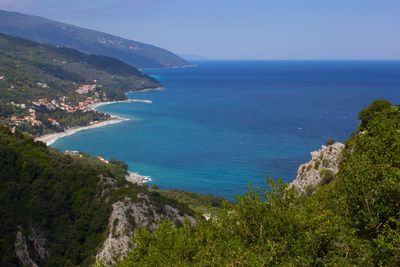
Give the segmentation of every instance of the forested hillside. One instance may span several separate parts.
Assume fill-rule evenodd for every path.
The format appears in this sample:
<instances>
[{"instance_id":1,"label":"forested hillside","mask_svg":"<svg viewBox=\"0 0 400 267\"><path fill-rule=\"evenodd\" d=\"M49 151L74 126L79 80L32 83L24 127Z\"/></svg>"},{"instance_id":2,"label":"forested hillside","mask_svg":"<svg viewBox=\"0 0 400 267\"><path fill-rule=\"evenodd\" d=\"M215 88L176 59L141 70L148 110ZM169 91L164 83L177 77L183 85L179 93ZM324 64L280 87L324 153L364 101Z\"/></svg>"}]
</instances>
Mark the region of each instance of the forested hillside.
<instances>
[{"instance_id":1,"label":"forested hillside","mask_svg":"<svg viewBox=\"0 0 400 267\"><path fill-rule=\"evenodd\" d=\"M1 91L0 99L4 101L12 101L20 103L24 103L40 98L56 99L62 96L72 97L75 101L79 100L79 95L75 90L83 85L90 84L95 84L97 88L96 92L101 96L105 95L108 100L125 99L124 93L133 90L155 87L159 86L159 83L153 79L143 74L134 67L126 64L118 60L108 57L95 55L87 55L68 48L48 46L3 34L0 34L0 77L1 75L0 86Z\"/></svg>"},{"instance_id":2,"label":"forested hillside","mask_svg":"<svg viewBox=\"0 0 400 267\"><path fill-rule=\"evenodd\" d=\"M235 204L225 203L218 216L212 217L210 221L200 221L194 228L189 223L177 228L165 221L155 232L143 229L138 232L134 239L137 246L124 261L120 262L117 266L324 266L400 266L400 107L383 100L378 100L360 113L361 126L347 142L339 172L333 180L325 180L311 196L297 192L294 187L268 180L272 190L261 193L255 189L250 190L246 195L238 197Z\"/></svg>"},{"instance_id":3,"label":"forested hillside","mask_svg":"<svg viewBox=\"0 0 400 267\"><path fill-rule=\"evenodd\" d=\"M0 122L13 126L20 130L29 132L36 135L57 131L61 131L67 127L87 125L91 122L107 119L105 115L92 111L90 107L95 103L103 101L122 100L127 98L125 93L134 90L160 87L158 81L142 73L134 67L112 58L94 55L87 55L72 49L66 48L49 46L6 35L0 33Z\"/></svg>"},{"instance_id":4,"label":"forested hillside","mask_svg":"<svg viewBox=\"0 0 400 267\"><path fill-rule=\"evenodd\" d=\"M124 163L117 161L104 162L84 154L66 155L39 142L35 142L19 132L13 133L7 128L0 125L0 266L70 266L87 266L95 261L96 255L101 249L105 255L111 254L108 247L103 244L107 238L119 245L123 243L117 238L121 238L134 228L150 225L162 218L177 221L184 215L178 210L183 210L186 214L193 215L192 211L186 206L175 201L162 196L155 192L149 193L146 188L126 182L127 167ZM142 213L127 210L115 217L113 221L109 220L115 209L116 203L129 203L132 207L144 197L146 201L143 207L141 201L138 205L144 209ZM113 227L121 223L123 218L130 218L125 230L117 233Z\"/></svg>"},{"instance_id":5,"label":"forested hillside","mask_svg":"<svg viewBox=\"0 0 400 267\"><path fill-rule=\"evenodd\" d=\"M164 49L151 45L121 38L116 36L63 23L49 20L41 17L33 16L19 13L0 10L0 32L42 43L44 44L55 45L76 49L85 53L103 55L113 57L140 68L148 68L171 67L189 65L190 63L178 56Z\"/></svg>"}]
</instances>

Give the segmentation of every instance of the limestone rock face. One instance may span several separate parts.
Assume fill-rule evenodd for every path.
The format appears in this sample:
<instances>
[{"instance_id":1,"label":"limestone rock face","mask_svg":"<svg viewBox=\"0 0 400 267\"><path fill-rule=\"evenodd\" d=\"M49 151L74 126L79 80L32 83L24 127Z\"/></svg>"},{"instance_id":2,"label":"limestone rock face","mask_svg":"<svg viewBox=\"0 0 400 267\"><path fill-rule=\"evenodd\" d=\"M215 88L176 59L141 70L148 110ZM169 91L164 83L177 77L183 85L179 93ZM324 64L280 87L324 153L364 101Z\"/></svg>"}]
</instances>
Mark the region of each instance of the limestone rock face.
<instances>
[{"instance_id":1,"label":"limestone rock face","mask_svg":"<svg viewBox=\"0 0 400 267\"><path fill-rule=\"evenodd\" d=\"M132 242L134 231L136 229L147 227L152 230L156 229L158 223L162 220L167 219L175 223L182 223L186 220L189 220L194 226L195 222L194 218L184 214L181 214L179 210L168 205L164 205L161 209L154 203L150 199L146 193L140 193L135 201L133 201L127 197L122 201L115 202L112 206L113 209L108 223L109 233L100 251L96 256L97 260L102 261L108 266L116 264L116 261L125 257L134 246Z\"/></svg>"},{"instance_id":2,"label":"limestone rock face","mask_svg":"<svg viewBox=\"0 0 400 267\"><path fill-rule=\"evenodd\" d=\"M15 254L20 262L22 266L28 266L35 267L39 266L38 263L44 261L49 256L47 251L45 247L47 241L36 229L32 227L29 231L25 231L21 226L18 226L17 231L15 242L14 247L15 245Z\"/></svg>"},{"instance_id":3,"label":"limestone rock face","mask_svg":"<svg viewBox=\"0 0 400 267\"><path fill-rule=\"evenodd\" d=\"M295 179L290 185L293 186L300 192L306 192L306 190L314 188L318 185L330 182L335 176L339 170L339 165L342 160L342 153L345 146L344 144L336 142L336 143L326 146L322 146L320 150L315 151L311 152L311 160L307 163L301 165L298 170L297 175Z\"/></svg>"}]
</instances>

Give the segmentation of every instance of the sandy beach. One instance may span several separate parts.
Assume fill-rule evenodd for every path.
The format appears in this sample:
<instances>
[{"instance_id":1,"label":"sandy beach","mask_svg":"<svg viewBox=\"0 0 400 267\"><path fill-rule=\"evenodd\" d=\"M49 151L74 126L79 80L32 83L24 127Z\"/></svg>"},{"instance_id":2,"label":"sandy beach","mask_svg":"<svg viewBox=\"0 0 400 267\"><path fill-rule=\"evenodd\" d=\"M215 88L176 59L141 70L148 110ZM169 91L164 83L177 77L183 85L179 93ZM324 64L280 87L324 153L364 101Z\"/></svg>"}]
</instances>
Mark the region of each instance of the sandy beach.
<instances>
[{"instance_id":1,"label":"sandy beach","mask_svg":"<svg viewBox=\"0 0 400 267\"><path fill-rule=\"evenodd\" d=\"M75 127L65 130L65 131L41 136L35 139L35 141L40 141L45 143L48 145L50 145L54 143L59 139L76 133L80 131L82 131L96 128L118 123L129 120L130 119L113 116L112 118L108 120L95 123L94 124L82 127Z\"/></svg>"},{"instance_id":2,"label":"sandy beach","mask_svg":"<svg viewBox=\"0 0 400 267\"><path fill-rule=\"evenodd\" d=\"M48 146L54 143L59 139L67 136L72 135L80 131L83 131L101 127L126 121L130 120L129 119L110 114L108 114L112 117L108 120L97 122L87 126L79 127L74 127L61 132L50 134L44 135L36 138L35 141L40 141L46 143ZM128 181L140 185L142 185L152 180L150 177L141 175L135 172L129 172L125 179ZM132 99L120 101L101 102L97 103L90 107L90 109L95 110L101 106L113 104L118 103L129 103L136 102L148 104L152 104L152 100Z\"/></svg>"},{"instance_id":3,"label":"sandy beach","mask_svg":"<svg viewBox=\"0 0 400 267\"><path fill-rule=\"evenodd\" d=\"M35 141L40 141L50 145L54 143L59 139L76 133L82 131L102 127L109 125L118 123L129 120L128 118L124 118L110 114L111 119L94 123L90 125L81 127L76 127L70 128L62 132L54 133L41 136L36 138ZM89 108L95 111L98 107L117 103L131 103L136 102L148 104L152 104L152 100L132 99L127 99L129 100L115 101L105 102L101 102L94 104Z\"/></svg>"},{"instance_id":4,"label":"sandy beach","mask_svg":"<svg viewBox=\"0 0 400 267\"><path fill-rule=\"evenodd\" d=\"M47 134L36 138L35 141L40 141L44 143L49 146L49 145L54 144L57 140L66 136L72 135L78 132L106 126L109 125L119 123L124 121L128 121L129 119L109 114L112 117L108 120L104 121L96 122L90 125L81 127L75 127L68 129L63 132L55 133L51 134ZM136 172L129 172L127 176L125 177L127 181L135 184L142 185L152 180L150 177L142 175ZM152 100L140 99L127 99L129 100L115 101L105 102L101 102L97 103L90 107L90 109L95 110L99 107L112 104L119 103L131 103L136 102L148 104L152 104Z\"/></svg>"}]
</instances>

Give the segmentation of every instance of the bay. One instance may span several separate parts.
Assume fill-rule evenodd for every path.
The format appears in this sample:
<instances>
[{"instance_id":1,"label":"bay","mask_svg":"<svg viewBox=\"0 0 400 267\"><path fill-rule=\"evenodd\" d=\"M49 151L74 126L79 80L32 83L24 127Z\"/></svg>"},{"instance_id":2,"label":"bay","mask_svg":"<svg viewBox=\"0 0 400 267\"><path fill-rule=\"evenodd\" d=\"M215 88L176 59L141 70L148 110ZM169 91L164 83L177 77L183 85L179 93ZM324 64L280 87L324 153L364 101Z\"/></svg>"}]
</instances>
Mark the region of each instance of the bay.
<instances>
[{"instance_id":1,"label":"bay","mask_svg":"<svg viewBox=\"0 0 400 267\"><path fill-rule=\"evenodd\" d=\"M358 112L376 99L385 98L396 104L400 103L400 61L198 61L195 67L188 68L144 70L148 74L160 80L166 89L162 90L128 94L130 98L151 100L154 104L134 103L120 103L99 107L101 111L129 118L129 121L81 132L58 140L53 146L62 150L78 150L94 155L101 155L108 159L125 160L131 170L152 178L151 184L156 184L162 188L173 188L223 196L230 199L246 191L249 185L264 187L266 175L289 182L295 178L298 166L310 159L310 152L317 149L330 138L344 142L358 126Z\"/></svg>"}]
</instances>

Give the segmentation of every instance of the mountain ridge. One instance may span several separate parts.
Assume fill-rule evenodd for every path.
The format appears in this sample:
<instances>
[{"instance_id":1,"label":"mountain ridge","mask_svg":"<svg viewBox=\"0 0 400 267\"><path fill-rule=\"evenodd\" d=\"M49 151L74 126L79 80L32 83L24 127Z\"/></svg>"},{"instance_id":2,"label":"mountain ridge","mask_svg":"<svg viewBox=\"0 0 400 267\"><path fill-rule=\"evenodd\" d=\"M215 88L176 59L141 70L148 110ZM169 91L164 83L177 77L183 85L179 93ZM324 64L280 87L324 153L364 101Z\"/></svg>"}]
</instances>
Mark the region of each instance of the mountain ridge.
<instances>
[{"instance_id":1,"label":"mountain ridge","mask_svg":"<svg viewBox=\"0 0 400 267\"><path fill-rule=\"evenodd\" d=\"M123 38L113 35L72 25L66 23L50 20L43 17L24 14L23 13L0 10L0 32L12 35L45 44L57 46L63 46L76 49L87 54L98 54L113 57L140 68L176 67L190 65L189 62L167 50L156 46Z\"/></svg>"}]
</instances>

